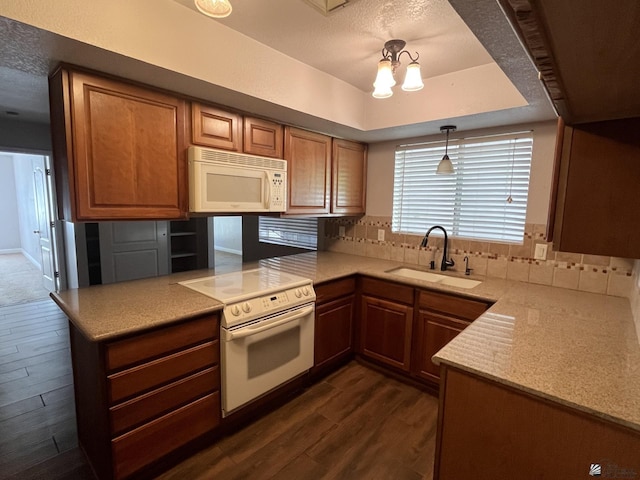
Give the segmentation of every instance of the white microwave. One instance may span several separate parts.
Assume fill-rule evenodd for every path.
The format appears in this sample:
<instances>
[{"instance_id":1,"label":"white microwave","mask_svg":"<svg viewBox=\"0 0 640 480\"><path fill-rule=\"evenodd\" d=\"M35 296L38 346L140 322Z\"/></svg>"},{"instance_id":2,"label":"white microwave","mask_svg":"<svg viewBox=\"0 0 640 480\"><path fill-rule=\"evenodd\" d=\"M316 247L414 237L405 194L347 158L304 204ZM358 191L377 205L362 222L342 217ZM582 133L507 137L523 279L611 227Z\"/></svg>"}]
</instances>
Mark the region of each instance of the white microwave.
<instances>
[{"instance_id":1,"label":"white microwave","mask_svg":"<svg viewBox=\"0 0 640 480\"><path fill-rule=\"evenodd\" d=\"M284 212L286 208L287 180L287 162L284 160L200 147L190 146L188 153L189 177L189 211L202 213L213 212Z\"/></svg>"}]
</instances>

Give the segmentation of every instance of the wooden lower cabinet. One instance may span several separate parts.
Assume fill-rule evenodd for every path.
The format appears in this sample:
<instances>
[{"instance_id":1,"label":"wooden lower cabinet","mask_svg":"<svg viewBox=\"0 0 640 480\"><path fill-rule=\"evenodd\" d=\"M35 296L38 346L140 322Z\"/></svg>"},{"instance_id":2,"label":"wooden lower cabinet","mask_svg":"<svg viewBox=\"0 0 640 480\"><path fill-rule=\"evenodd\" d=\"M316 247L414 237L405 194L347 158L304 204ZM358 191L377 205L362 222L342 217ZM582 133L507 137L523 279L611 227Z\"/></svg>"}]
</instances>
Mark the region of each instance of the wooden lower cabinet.
<instances>
[{"instance_id":1,"label":"wooden lower cabinet","mask_svg":"<svg viewBox=\"0 0 640 480\"><path fill-rule=\"evenodd\" d=\"M84 451L97 477L101 479L122 479L145 474L145 470L154 467L167 456L206 434L212 433L221 422L219 352L219 319L217 315L207 315L110 342L91 342L71 324L70 331L79 445Z\"/></svg>"},{"instance_id":2,"label":"wooden lower cabinet","mask_svg":"<svg viewBox=\"0 0 640 480\"><path fill-rule=\"evenodd\" d=\"M113 461L115 478L126 478L148 465L179 447L214 429L220 421L220 393L217 391L173 411L165 415L112 440Z\"/></svg>"},{"instance_id":3,"label":"wooden lower cabinet","mask_svg":"<svg viewBox=\"0 0 640 480\"><path fill-rule=\"evenodd\" d=\"M355 278L352 277L320 285L315 287L317 300L316 302L314 348L314 368L310 371L312 375L319 372L325 372L329 369L339 365L353 354L354 332L355 292Z\"/></svg>"},{"instance_id":4,"label":"wooden lower cabinet","mask_svg":"<svg viewBox=\"0 0 640 480\"><path fill-rule=\"evenodd\" d=\"M413 308L407 305L368 296L362 294L360 315L361 325L361 354L377 361L399 369L408 372L410 368L412 323L413 323Z\"/></svg>"},{"instance_id":5,"label":"wooden lower cabinet","mask_svg":"<svg viewBox=\"0 0 640 480\"><path fill-rule=\"evenodd\" d=\"M462 371L447 366L443 368L444 375L441 390L434 476L434 480L457 480L464 479L485 480L508 479L590 479L591 464L601 464L603 478L635 478L640 470L640 434L624 427Z\"/></svg>"},{"instance_id":6,"label":"wooden lower cabinet","mask_svg":"<svg viewBox=\"0 0 640 480\"><path fill-rule=\"evenodd\" d=\"M440 376L439 367L434 364L431 359L439 350L452 340L474 320L480 316L491 304L491 302L454 296L439 292L422 290L418 292L418 310L415 327L411 374L438 386Z\"/></svg>"},{"instance_id":7,"label":"wooden lower cabinet","mask_svg":"<svg viewBox=\"0 0 640 480\"><path fill-rule=\"evenodd\" d=\"M486 310L492 303L491 301L464 297L441 292L426 290L417 290L409 286L368 277L360 277L361 296L359 316L360 326L360 335L357 351L362 357L393 367L416 380L427 384L430 388L437 387L439 380L439 368L430 360L436 353Z\"/></svg>"},{"instance_id":8,"label":"wooden lower cabinet","mask_svg":"<svg viewBox=\"0 0 640 480\"><path fill-rule=\"evenodd\" d=\"M417 376L423 379L438 384L440 375L439 367L432 362L432 357L442 348L459 334L470 323L427 311L421 310L418 313L415 332L416 346L414 349L414 356L412 360L412 373Z\"/></svg>"}]
</instances>

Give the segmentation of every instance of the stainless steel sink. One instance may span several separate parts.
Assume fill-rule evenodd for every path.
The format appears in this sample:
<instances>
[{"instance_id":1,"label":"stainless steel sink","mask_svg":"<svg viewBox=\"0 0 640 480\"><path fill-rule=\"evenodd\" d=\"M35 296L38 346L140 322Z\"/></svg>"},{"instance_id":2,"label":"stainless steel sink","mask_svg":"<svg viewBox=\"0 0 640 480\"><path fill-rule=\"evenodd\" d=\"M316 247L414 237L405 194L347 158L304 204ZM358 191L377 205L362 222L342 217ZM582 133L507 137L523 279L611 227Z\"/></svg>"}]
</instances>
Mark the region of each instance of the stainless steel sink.
<instances>
[{"instance_id":1,"label":"stainless steel sink","mask_svg":"<svg viewBox=\"0 0 640 480\"><path fill-rule=\"evenodd\" d=\"M426 281L454 287L468 289L473 288L482 283L481 281L457 277L453 277L405 267L401 267L387 271L389 273L403 277Z\"/></svg>"}]
</instances>

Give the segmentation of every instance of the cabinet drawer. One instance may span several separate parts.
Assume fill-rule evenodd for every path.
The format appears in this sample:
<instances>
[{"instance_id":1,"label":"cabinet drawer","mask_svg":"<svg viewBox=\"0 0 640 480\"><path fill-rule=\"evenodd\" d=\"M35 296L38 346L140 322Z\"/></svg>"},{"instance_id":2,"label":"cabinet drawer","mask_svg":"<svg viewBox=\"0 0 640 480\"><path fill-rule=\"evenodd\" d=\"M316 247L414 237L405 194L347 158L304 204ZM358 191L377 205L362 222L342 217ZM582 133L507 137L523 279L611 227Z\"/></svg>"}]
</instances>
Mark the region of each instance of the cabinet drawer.
<instances>
[{"instance_id":1,"label":"cabinet drawer","mask_svg":"<svg viewBox=\"0 0 640 480\"><path fill-rule=\"evenodd\" d=\"M370 295L378 298L382 298L405 304L412 305L414 300L414 292L413 288L408 286L366 277L361 277L361 288L362 294Z\"/></svg>"},{"instance_id":2,"label":"cabinet drawer","mask_svg":"<svg viewBox=\"0 0 640 480\"><path fill-rule=\"evenodd\" d=\"M221 412L219 392L215 392L153 421L112 440L112 447L115 478L120 479L127 477L165 455L215 428L219 424Z\"/></svg>"},{"instance_id":3,"label":"cabinet drawer","mask_svg":"<svg viewBox=\"0 0 640 480\"><path fill-rule=\"evenodd\" d=\"M216 365L203 371L160 388L116 406L110 408L111 431L114 436L159 416L171 410L193 401L206 394L220 389L220 377L219 366Z\"/></svg>"},{"instance_id":4,"label":"cabinet drawer","mask_svg":"<svg viewBox=\"0 0 640 480\"><path fill-rule=\"evenodd\" d=\"M153 361L109 376L108 381L109 400L111 404L162 385L184 376L215 364L219 361L219 348L218 341L206 343Z\"/></svg>"},{"instance_id":5,"label":"cabinet drawer","mask_svg":"<svg viewBox=\"0 0 640 480\"><path fill-rule=\"evenodd\" d=\"M118 341L108 344L106 348L106 361L108 373L133 365L200 343L217 339L219 335L219 325L217 316L207 316L184 323L167 327L131 338Z\"/></svg>"},{"instance_id":6,"label":"cabinet drawer","mask_svg":"<svg viewBox=\"0 0 640 480\"><path fill-rule=\"evenodd\" d=\"M492 302L475 300L429 291L420 291L419 296L419 302L420 308L441 312L447 314L470 321L477 319L484 311L488 309Z\"/></svg>"},{"instance_id":7,"label":"cabinet drawer","mask_svg":"<svg viewBox=\"0 0 640 480\"><path fill-rule=\"evenodd\" d=\"M354 293L355 289L355 278L353 277L343 279L330 282L314 287L316 295L316 303L318 304L330 301L334 299Z\"/></svg>"}]
</instances>

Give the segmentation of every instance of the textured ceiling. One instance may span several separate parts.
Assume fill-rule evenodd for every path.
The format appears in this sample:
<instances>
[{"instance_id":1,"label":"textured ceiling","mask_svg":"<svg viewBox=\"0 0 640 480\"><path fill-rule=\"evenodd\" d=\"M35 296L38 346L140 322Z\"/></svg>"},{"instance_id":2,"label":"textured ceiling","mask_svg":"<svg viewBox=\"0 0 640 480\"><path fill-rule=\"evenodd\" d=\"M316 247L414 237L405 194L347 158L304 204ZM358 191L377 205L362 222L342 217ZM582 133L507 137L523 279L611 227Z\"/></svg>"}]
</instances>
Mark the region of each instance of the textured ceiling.
<instances>
[{"instance_id":1,"label":"textured ceiling","mask_svg":"<svg viewBox=\"0 0 640 480\"><path fill-rule=\"evenodd\" d=\"M289 0L238 0L232 3L234 9L231 16L217 21L306 64L328 73L364 91L372 91L377 65L384 44L387 40L398 38L407 41L406 49L413 55L419 53L423 78L441 75L493 62L492 58L446 0L411 0L401 1L379 0L357 0L325 16L304 2ZM176 0L181 4L193 8L190 0ZM405 66L409 61L407 55L402 55L402 61Z\"/></svg>"},{"instance_id":2,"label":"textured ceiling","mask_svg":"<svg viewBox=\"0 0 640 480\"><path fill-rule=\"evenodd\" d=\"M412 137L438 132L440 123L454 120L460 130L464 130L553 119L554 115L532 65L495 0L411 0L402 2L387 0L358 0L325 16L301 0L233 0L234 14L220 22L274 49L356 86L369 93L382 46L386 40L399 37L407 41L407 49L419 52L423 75L427 78L496 61L527 101L529 106L376 130L362 131L315 117L201 81L64 37L0 16L0 118L15 120L5 115L7 110L19 112L21 121L48 122L47 75L59 61L68 62L205 99L214 91L219 95L220 103L287 123L356 140L372 142ZM212 45L210 55L215 56L216 48L233 48L233 45ZM188 5L191 0L163 0Z\"/></svg>"}]
</instances>

